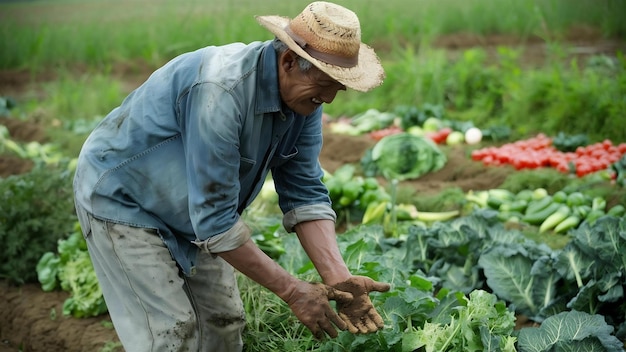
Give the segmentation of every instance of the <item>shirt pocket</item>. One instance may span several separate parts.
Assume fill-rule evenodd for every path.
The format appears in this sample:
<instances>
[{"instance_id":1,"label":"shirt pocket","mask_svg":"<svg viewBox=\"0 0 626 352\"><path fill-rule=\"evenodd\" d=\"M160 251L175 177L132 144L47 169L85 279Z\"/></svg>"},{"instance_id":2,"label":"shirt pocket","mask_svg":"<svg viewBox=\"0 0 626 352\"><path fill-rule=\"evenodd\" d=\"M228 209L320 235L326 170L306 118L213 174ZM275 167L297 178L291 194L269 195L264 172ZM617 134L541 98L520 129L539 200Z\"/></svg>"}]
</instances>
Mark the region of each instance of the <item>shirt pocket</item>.
<instances>
[{"instance_id":1,"label":"shirt pocket","mask_svg":"<svg viewBox=\"0 0 626 352\"><path fill-rule=\"evenodd\" d=\"M244 178L253 170L255 165L256 165L256 161L254 159L245 157L240 157L240 162L239 173L240 179Z\"/></svg>"},{"instance_id":2,"label":"shirt pocket","mask_svg":"<svg viewBox=\"0 0 626 352\"><path fill-rule=\"evenodd\" d=\"M298 155L298 148L294 145L289 152L285 153L284 151L280 150L276 153L270 162L270 167L274 167L279 166L292 159Z\"/></svg>"}]
</instances>

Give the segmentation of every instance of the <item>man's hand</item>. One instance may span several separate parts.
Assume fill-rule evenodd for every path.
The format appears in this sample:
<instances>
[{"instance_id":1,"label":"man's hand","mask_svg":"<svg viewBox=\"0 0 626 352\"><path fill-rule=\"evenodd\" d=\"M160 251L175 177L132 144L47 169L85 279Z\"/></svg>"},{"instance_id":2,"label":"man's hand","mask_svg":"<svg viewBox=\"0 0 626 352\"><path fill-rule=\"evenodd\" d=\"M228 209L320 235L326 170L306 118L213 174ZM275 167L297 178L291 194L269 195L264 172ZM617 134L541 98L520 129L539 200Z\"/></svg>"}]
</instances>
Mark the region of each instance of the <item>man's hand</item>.
<instances>
[{"instance_id":1,"label":"man's hand","mask_svg":"<svg viewBox=\"0 0 626 352\"><path fill-rule=\"evenodd\" d=\"M390 285L386 283L377 282L365 276L354 276L349 279L333 286L337 291L349 292L353 294L353 299L349 300L337 299L337 309L341 318L346 322L348 329L351 333L371 333L376 331L384 326L383 320L372 304L368 294L372 291L385 292L390 289Z\"/></svg>"},{"instance_id":2,"label":"man's hand","mask_svg":"<svg viewBox=\"0 0 626 352\"><path fill-rule=\"evenodd\" d=\"M325 331L332 338L338 337L338 333L333 324L339 329L344 330L348 327L347 323L343 320L338 315L329 304L329 300L343 301L348 302L353 298L351 293L338 291L331 287L321 283L310 283L299 280L285 301L299 320L312 332L315 338L319 340L323 339Z\"/></svg>"}]
</instances>

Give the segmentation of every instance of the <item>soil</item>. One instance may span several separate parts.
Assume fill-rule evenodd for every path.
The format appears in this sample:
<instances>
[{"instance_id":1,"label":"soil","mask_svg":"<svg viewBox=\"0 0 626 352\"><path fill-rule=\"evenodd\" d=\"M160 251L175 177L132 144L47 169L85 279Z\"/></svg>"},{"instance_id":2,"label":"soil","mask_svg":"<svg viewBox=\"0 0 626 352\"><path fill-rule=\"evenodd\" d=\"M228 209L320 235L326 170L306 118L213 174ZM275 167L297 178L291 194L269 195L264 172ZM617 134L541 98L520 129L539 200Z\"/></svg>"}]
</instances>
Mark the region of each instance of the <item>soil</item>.
<instances>
[{"instance_id":1,"label":"soil","mask_svg":"<svg viewBox=\"0 0 626 352\"><path fill-rule=\"evenodd\" d=\"M38 284L27 284L16 288L0 280L0 352L30 351L67 352L99 351L106 346L112 351L111 345L119 341L106 314L95 318L79 319L63 316L62 305L68 295L64 292L43 292ZM432 193L451 187L459 187L466 191L492 188L500 184L512 170L505 167L484 167L479 163L471 161L466 150L462 148L447 149L448 162L442 170L405 183L419 193ZM523 41L513 37L503 36L477 37L470 34L458 34L439 38L434 44L450 49L451 56L466 48L479 45L495 52L496 45L524 46L524 62L539 65L545 60L545 42L527 39ZM325 133L324 147L320 159L322 166L332 172L344 163L358 163L364 151L374 143L368 136L350 137ZM582 26L573 30L563 38L572 44L570 55L583 56L601 53L611 55L626 48L624 40L609 40L601 38L599 32ZM54 71L39 74L35 77L26 70L0 70L0 96L11 96L16 97L36 89L38 83L55 79ZM23 121L15 119L0 118L0 123L9 129L11 138L22 141L46 141L45 128L36 121ZM142 64L125 64L113 68L112 74L122 78L129 89L141 83L149 74L138 69ZM14 157L0 156L0 178L27 172L32 165L27 161ZM518 324L533 324L523 317L519 317Z\"/></svg>"}]
</instances>

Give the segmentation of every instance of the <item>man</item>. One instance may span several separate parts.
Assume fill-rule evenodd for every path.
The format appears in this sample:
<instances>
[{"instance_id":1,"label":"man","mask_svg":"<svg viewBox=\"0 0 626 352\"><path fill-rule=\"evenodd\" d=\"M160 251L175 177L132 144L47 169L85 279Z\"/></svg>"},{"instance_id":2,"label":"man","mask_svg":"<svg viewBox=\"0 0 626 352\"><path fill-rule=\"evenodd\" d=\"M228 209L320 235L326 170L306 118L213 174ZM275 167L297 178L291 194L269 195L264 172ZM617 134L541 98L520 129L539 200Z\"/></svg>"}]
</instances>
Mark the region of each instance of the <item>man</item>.
<instances>
[{"instance_id":1,"label":"man","mask_svg":"<svg viewBox=\"0 0 626 352\"><path fill-rule=\"evenodd\" d=\"M318 160L322 144L322 103L331 103L339 91L349 88L364 92L381 84L385 73L374 51L360 41L360 24L354 12L332 3L313 2L292 20L277 16L258 16L257 21L277 37L272 41L209 47L179 56L155 72L100 123L86 141L81 151L74 183L77 212L118 338L128 351L241 351L241 333L245 325L244 311L236 283L234 268L280 296L316 338L337 337L337 328L357 333L372 333L384 325L371 303L368 292L388 290L390 285L350 274L337 247L334 216ZM293 277L259 249L250 238L250 232L239 215L253 201L271 170L287 230L295 232L324 282L312 284ZM336 300L338 315L328 302Z\"/></svg>"}]
</instances>

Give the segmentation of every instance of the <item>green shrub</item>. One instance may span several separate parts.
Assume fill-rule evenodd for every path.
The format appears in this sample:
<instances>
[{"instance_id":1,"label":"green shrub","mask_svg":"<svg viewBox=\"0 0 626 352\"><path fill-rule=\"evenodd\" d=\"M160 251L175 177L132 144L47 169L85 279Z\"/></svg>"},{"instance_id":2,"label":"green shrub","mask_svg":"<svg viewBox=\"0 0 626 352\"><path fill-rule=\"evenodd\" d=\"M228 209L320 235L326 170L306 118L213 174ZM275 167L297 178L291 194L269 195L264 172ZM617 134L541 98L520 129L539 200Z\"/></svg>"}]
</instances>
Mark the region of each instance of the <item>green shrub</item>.
<instances>
[{"instance_id":1,"label":"green shrub","mask_svg":"<svg viewBox=\"0 0 626 352\"><path fill-rule=\"evenodd\" d=\"M36 265L42 255L47 252L56 250L58 240L66 237L72 231L76 218L74 210L72 192L72 173L63 165L54 166L41 164L37 164L30 172L19 175L13 175L0 180L0 244L0 256L3 260L0 264L0 278L7 279L10 283L19 284L37 281Z\"/></svg>"}]
</instances>

